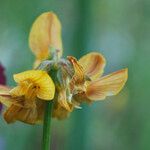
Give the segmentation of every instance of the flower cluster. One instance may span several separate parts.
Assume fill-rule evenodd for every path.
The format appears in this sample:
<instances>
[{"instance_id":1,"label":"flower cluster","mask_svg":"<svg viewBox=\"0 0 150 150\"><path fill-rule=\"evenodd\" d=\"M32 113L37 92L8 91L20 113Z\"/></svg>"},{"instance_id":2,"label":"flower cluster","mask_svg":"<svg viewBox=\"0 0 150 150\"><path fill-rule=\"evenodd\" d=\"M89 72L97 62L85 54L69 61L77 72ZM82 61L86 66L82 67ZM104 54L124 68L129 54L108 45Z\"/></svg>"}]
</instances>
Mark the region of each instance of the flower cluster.
<instances>
[{"instance_id":1,"label":"flower cluster","mask_svg":"<svg viewBox=\"0 0 150 150\"><path fill-rule=\"evenodd\" d=\"M78 60L72 56L68 56L67 58L62 58L62 53L63 51L61 37L61 25L59 20L55 14L51 12L46 12L39 16L34 22L30 32L29 39L29 44L32 51L36 58L34 65L33 70L31 70L20 73L14 75L14 80L18 85L13 88L0 87L0 102L4 104L7 108L4 114L4 118L9 124L18 120L26 123L33 124L43 121L43 116L45 108L45 102L52 100L53 102L52 117L60 119L64 119L76 108L81 108L81 104L84 102L87 103L91 103L96 101L103 100L108 96L116 95L122 89L126 82L128 74L127 69L123 69L105 76L102 76L104 69L106 61L104 57L100 53L96 52L92 52L82 57Z\"/></svg>"}]
</instances>

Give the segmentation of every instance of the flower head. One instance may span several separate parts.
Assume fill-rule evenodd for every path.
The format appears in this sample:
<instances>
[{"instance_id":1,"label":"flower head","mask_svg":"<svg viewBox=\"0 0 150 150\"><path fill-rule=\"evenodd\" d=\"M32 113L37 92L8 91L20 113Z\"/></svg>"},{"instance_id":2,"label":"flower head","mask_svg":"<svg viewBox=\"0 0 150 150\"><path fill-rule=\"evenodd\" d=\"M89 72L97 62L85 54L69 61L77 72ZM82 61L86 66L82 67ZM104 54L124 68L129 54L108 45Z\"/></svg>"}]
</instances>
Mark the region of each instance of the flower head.
<instances>
[{"instance_id":1,"label":"flower head","mask_svg":"<svg viewBox=\"0 0 150 150\"><path fill-rule=\"evenodd\" d=\"M17 120L19 120L30 124L34 124L39 121L43 113L45 103L41 101L43 101L52 100L54 96L55 91L55 87L53 82L51 78L45 71L39 70L30 70L17 74L14 75L14 79L18 84L18 86L10 90L7 89L2 91L5 91L0 94L1 95L0 100L3 104L7 106L8 108L4 114L4 116L5 120L9 123L11 123Z\"/></svg>"},{"instance_id":2,"label":"flower head","mask_svg":"<svg viewBox=\"0 0 150 150\"><path fill-rule=\"evenodd\" d=\"M53 99L55 91L54 83L53 82L51 78L45 71L39 70L30 70L28 71L27 71L17 74L14 75L14 79L18 84L18 86L14 88L10 91L11 95L15 97L16 96L25 96L25 98L31 100L29 99L34 99L36 97L45 100L49 100Z\"/></svg>"},{"instance_id":3,"label":"flower head","mask_svg":"<svg viewBox=\"0 0 150 150\"><path fill-rule=\"evenodd\" d=\"M14 79L18 84L15 88L11 89L0 88L0 102L1 102L8 107L4 115L5 120L9 123L11 123L17 120L22 121L26 123L33 124L43 121L43 116L45 109L45 101L53 100L52 117L60 119L63 119L69 116L72 111L77 108L81 108L81 104L84 102L89 103L100 100L104 100L108 96L110 96L118 94L124 86L127 80L128 76L128 69L123 69L102 77L106 61L104 57L100 53L94 52L88 54L84 56L78 60L73 56L69 56L66 58L62 58L62 51L61 30L61 26L60 22L58 18L54 13L50 12L46 12L39 16L34 22L30 32L29 39L29 43L30 47L36 58L34 66L35 70L31 70L27 71L14 75Z\"/></svg>"}]
</instances>

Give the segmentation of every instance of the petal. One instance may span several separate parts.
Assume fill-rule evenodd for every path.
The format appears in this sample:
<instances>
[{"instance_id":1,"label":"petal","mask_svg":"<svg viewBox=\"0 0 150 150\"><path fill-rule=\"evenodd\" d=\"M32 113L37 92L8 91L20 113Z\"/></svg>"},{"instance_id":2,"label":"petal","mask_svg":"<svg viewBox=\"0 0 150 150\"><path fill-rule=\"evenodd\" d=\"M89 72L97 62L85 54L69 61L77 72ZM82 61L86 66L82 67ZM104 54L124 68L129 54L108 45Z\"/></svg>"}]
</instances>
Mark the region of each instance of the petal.
<instances>
[{"instance_id":1,"label":"petal","mask_svg":"<svg viewBox=\"0 0 150 150\"><path fill-rule=\"evenodd\" d=\"M51 78L47 73L46 71L38 70L31 70L27 71L17 74L14 75L14 79L16 82L21 84L21 83L26 81L34 84L38 86L39 87L40 87L38 91L37 97L44 100L49 100L53 99L55 92L55 86Z\"/></svg>"},{"instance_id":2,"label":"petal","mask_svg":"<svg viewBox=\"0 0 150 150\"><path fill-rule=\"evenodd\" d=\"M9 90L10 92L10 88L6 86L2 85L0 85L0 96L5 95L10 95Z\"/></svg>"},{"instance_id":3,"label":"petal","mask_svg":"<svg viewBox=\"0 0 150 150\"><path fill-rule=\"evenodd\" d=\"M59 92L58 97L58 101L59 105L62 105L60 106L64 108L68 111L72 111L71 110L70 106L66 99L66 90L62 90L60 91Z\"/></svg>"},{"instance_id":4,"label":"petal","mask_svg":"<svg viewBox=\"0 0 150 150\"><path fill-rule=\"evenodd\" d=\"M34 62L33 67L34 69L38 68L38 67L41 63L42 61L46 59L46 58L43 59L37 58L36 59Z\"/></svg>"},{"instance_id":5,"label":"petal","mask_svg":"<svg viewBox=\"0 0 150 150\"><path fill-rule=\"evenodd\" d=\"M52 117L55 118L59 119L60 120L64 119L68 117L69 117L70 113L71 112L65 109L65 108L58 104L60 103L56 102L54 105L52 113ZM70 107L71 109L71 106L73 111L73 107L70 103Z\"/></svg>"},{"instance_id":6,"label":"petal","mask_svg":"<svg viewBox=\"0 0 150 150\"><path fill-rule=\"evenodd\" d=\"M79 62L83 67L84 71L86 75L93 79L95 79L101 76L103 72L105 65L106 62L105 59L100 53L93 52L88 54L80 58Z\"/></svg>"},{"instance_id":7,"label":"petal","mask_svg":"<svg viewBox=\"0 0 150 150\"><path fill-rule=\"evenodd\" d=\"M92 82L87 86L87 90L86 93L87 97L91 100L102 100L106 98L106 96L110 96L115 95L120 92L121 88L122 89L126 82L128 77L128 71L127 69L123 69L123 70L118 71L103 77L98 80Z\"/></svg>"},{"instance_id":8,"label":"petal","mask_svg":"<svg viewBox=\"0 0 150 150\"><path fill-rule=\"evenodd\" d=\"M88 99L85 92L81 93L80 93L73 95L72 101L70 102L72 102L75 107L76 105L76 108L81 108L80 105L85 102L89 104L91 103L91 100Z\"/></svg>"},{"instance_id":9,"label":"petal","mask_svg":"<svg viewBox=\"0 0 150 150\"><path fill-rule=\"evenodd\" d=\"M2 104L3 104L8 107L12 104L13 100L9 92L10 91L10 88L6 86L0 85L0 111L2 107ZM1 103L3 103L1 104Z\"/></svg>"},{"instance_id":10,"label":"petal","mask_svg":"<svg viewBox=\"0 0 150 150\"><path fill-rule=\"evenodd\" d=\"M37 119L36 124L40 124L43 123L44 115L45 105L46 103L45 102L38 99L36 101L38 116Z\"/></svg>"},{"instance_id":11,"label":"petal","mask_svg":"<svg viewBox=\"0 0 150 150\"><path fill-rule=\"evenodd\" d=\"M52 100L54 97L55 91L55 87L54 83L49 75L45 72L46 73L42 75L44 76L40 78L37 82L37 83L40 87L39 91L37 95L38 98L45 100Z\"/></svg>"},{"instance_id":12,"label":"petal","mask_svg":"<svg viewBox=\"0 0 150 150\"><path fill-rule=\"evenodd\" d=\"M12 104L7 110L4 114L4 119L5 119L7 123L12 123L18 120L29 124L35 124L37 119L37 111L36 107L32 107L26 108L20 105L18 105Z\"/></svg>"},{"instance_id":13,"label":"petal","mask_svg":"<svg viewBox=\"0 0 150 150\"><path fill-rule=\"evenodd\" d=\"M74 70L74 74L72 78L70 83L71 89L72 91L74 89L75 85L81 87L83 87L85 80L84 72L83 67L77 62L79 61L75 60L77 59L71 56L68 56L67 58L71 63L73 66Z\"/></svg>"},{"instance_id":14,"label":"petal","mask_svg":"<svg viewBox=\"0 0 150 150\"><path fill-rule=\"evenodd\" d=\"M24 81L28 81L32 82L36 81L43 76L43 74L47 73L46 72L41 70L30 70L26 71L16 74L13 75L15 82L20 83L22 83Z\"/></svg>"},{"instance_id":15,"label":"petal","mask_svg":"<svg viewBox=\"0 0 150 150\"><path fill-rule=\"evenodd\" d=\"M27 87L23 85L21 87L20 85L16 87L11 90L10 91L11 96L15 97L20 96L26 95L25 94L27 91Z\"/></svg>"},{"instance_id":16,"label":"petal","mask_svg":"<svg viewBox=\"0 0 150 150\"><path fill-rule=\"evenodd\" d=\"M0 96L0 102L7 107L10 107L11 105L14 101L14 99L10 96Z\"/></svg>"},{"instance_id":17,"label":"petal","mask_svg":"<svg viewBox=\"0 0 150 150\"><path fill-rule=\"evenodd\" d=\"M61 31L61 26L60 22L58 18L54 13L50 12L46 12L42 14L35 20L35 21L32 26L29 37L29 44L32 51L38 59L43 60L48 58L50 54L49 53L49 49L52 48L57 50L61 50L59 52L60 57L62 54L62 48Z\"/></svg>"},{"instance_id":18,"label":"petal","mask_svg":"<svg viewBox=\"0 0 150 150\"><path fill-rule=\"evenodd\" d=\"M77 83L78 82L82 82L84 79L84 72L83 68L78 62L75 57L69 56L67 58L71 63L73 65L74 71L74 77Z\"/></svg>"}]
</instances>

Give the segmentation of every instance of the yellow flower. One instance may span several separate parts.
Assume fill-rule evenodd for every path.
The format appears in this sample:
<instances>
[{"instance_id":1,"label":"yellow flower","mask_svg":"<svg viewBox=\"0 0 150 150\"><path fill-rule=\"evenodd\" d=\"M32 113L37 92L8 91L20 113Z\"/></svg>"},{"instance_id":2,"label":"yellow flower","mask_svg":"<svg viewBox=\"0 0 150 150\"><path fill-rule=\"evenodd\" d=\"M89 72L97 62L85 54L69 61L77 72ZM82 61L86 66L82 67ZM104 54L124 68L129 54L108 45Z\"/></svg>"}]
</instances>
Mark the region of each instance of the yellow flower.
<instances>
[{"instance_id":1,"label":"yellow flower","mask_svg":"<svg viewBox=\"0 0 150 150\"><path fill-rule=\"evenodd\" d=\"M105 76L101 77L105 66L105 59L101 54L94 52L93 52L84 56L78 61L74 58L73 57L69 57L69 60L72 64L75 70L75 72L73 78L72 78L74 86L78 92L73 93L75 101L80 102L85 101L90 102L98 100L102 100L109 96L115 95L119 93L125 84L127 80L128 76L128 71L127 69L123 69Z\"/></svg>"},{"instance_id":2,"label":"yellow flower","mask_svg":"<svg viewBox=\"0 0 150 150\"><path fill-rule=\"evenodd\" d=\"M126 83L128 76L128 69L123 69L105 76L102 76L104 69L106 61L104 57L100 53L94 52L88 54L84 56L78 60L72 56L68 56L67 59L61 58L63 50L62 46L61 35L61 26L60 22L58 18L53 12L47 12L40 15L35 21L31 29L29 37L29 44L32 51L35 55L36 59L34 66L35 67L42 70L34 70L26 71L22 73L14 75L14 79L18 84L18 86L12 89L7 90L3 87L0 87L0 101L8 107L4 115L5 120L9 123L19 120L30 124L34 124L38 122L43 120L43 115L45 108L45 100L53 100L52 117L60 119L63 119L69 116L70 112L71 112L76 108L80 108L81 103L85 102L90 103L96 101L105 99L106 97L118 94ZM46 71L53 73L53 81Z\"/></svg>"},{"instance_id":3,"label":"yellow flower","mask_svg":"<svg viewBox=\"0 0 150 150\"><path fill-rule=\"evenodd\" d=\"M55 91L54 83L53 82L51 78L45 71L39 70L30 70L28 71L27 71L17 74L14 75L14 79L18 84L19 85L10 91L10 92L12 96L22 96L24 95L26 99L35 99L33 98L37 97L44 100L49 100L53 99Z\"/></svg>"},{"instance_id":4,"label":"yellow flower","mask_svg":"<svg viewBox=\"0 0 150 150\"><path fill-rule=\"evenodd\" d=\"M7 122L7 123L11 123L17 120L23 121L23 122L31 124L34 124L41 120L42 120L43 116L44 108L45 104L43 100L48 101L53 99L54 97L55 91L55 87L53 82L51 78L45 71L39 70L31 70L16 74L14 75L14 79L18 84L19 85L11 90L1 90L0 97L0 102L7 106L8 108L4 114L4 117Z\"/></svg>"},{"instance_id":5,"label":"yellow flower","mask_svg":"<svg viewBox=\"0 0 150 150\"><path fill-rule=\"evenodd\" d=\"M53 111L53 117L59 119L63 119L69 116L70 112L72 112L74 108L81 108L80 105L81 103L85 102L89 103L100 100L104 100L107 96L110 96L118 94L126 83L128 75L128 71L127 69L123 69L118 71L102 77L102 73L103 74L106 61L104 57L100 54L95 52L92 52L82 57L78 62L76 58L69 56L67 57L72 66L68 74L69 84L68 83L68 82L64 83L64 81L67 81L67 76L65 71L62 71L62 75L64 72L64 77L62 77L63 83L64 84L61 88L57 88L58 92L58 96L56 100L55 99L55 103ZM62 69L66 67L66 65L62 65ZM73 70L73 73L71 73L71 70Z\"/></svg>"},{"instance_id":6,"label":"yellow flower","mask_svg":"<svg viewBox=\"0 0 150 150\"><path fill-rule=\"evenodd\" d=\"M58 18L54 13L50 12L46 12L46 13L41 14L35 21L32 26L29 37L29 44L32 51L35 55L36 57L36 61L34 66L37 67L41 62L42 61L48 59L50 56L51 58L53 54L52 50L54 49L57 53L58 57L61 57L63 49L62 47L61 32L61 26L60 22Z\"/></svg>"}]
</instances>

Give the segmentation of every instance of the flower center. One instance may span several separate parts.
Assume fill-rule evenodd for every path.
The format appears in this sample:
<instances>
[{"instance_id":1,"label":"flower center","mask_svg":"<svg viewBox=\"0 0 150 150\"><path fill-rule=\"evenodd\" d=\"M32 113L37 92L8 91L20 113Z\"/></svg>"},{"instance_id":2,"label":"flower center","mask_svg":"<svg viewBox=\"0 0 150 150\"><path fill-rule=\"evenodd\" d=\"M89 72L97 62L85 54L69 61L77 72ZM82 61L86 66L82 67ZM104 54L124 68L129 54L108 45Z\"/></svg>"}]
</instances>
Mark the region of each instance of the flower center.
<instances>
[{"instance_id":1,"label":"flower center","mask_svg":"<svg viewBox=\"0 0 150 150\"><path fill-rule=\"evenodd\" d=\"M36 97L39 91L40 87L40 86L34 83L29 81L25 81L24 85L26 90L24 91L26 91L25 94L25 98L28 102L28 100L30 101L33 100L31 101L35 100Z\"/></svg>"}]
</instances>

